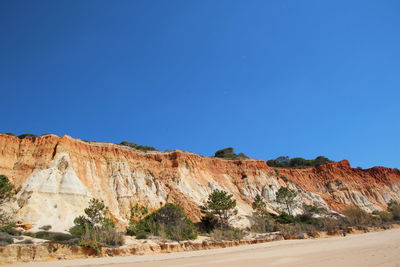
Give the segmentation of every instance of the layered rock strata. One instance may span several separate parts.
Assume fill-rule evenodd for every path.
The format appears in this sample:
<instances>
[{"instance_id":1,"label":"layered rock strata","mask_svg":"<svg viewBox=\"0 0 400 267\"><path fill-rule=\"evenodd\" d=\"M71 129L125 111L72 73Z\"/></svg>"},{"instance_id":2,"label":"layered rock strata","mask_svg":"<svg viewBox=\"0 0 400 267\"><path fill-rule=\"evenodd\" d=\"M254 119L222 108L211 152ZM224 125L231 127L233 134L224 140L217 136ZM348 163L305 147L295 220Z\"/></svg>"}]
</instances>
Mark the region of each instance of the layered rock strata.
<instances>
[{"instance_id":1,"label":"layered rock strata","mask_svg":"<svg viewBox=\"0 0 400 267\"><path fill-rule=\"evenodd\" d=\"M378 167L364 170L351 168L348 161L333 162L310 168L294 169L270 168L263 160L249 159L232 160L201 156L177 150L165 152L144 152L120 145L108 143L86 142L66 136L47 135L32 139L20 139L16 137L0 134L0 174L7 175L18 190L15 200L12 205L20 222L32 224L34 230L44 225L52 225L53 231L65 231L71 227L76 216L81 215L89 200L94 197L104 200L114 219L121 227L127 224L130 207L136 203L155 209L168 202L175 203L183 207L193 220L200 220L200 206L214 189L222 189L232 194L237 201L239 214L232 222L238 226L248 226L252 200L258 193L264 197L271 212L280 208L275 199L275 194L280 187L287 186L298 191L296 212L301 212L301 203L317 205L338 212L351 205L358 206L368 211L386 208L386 203L391 199L400 200L400 170Z\"/></svg>"}]
</instances>

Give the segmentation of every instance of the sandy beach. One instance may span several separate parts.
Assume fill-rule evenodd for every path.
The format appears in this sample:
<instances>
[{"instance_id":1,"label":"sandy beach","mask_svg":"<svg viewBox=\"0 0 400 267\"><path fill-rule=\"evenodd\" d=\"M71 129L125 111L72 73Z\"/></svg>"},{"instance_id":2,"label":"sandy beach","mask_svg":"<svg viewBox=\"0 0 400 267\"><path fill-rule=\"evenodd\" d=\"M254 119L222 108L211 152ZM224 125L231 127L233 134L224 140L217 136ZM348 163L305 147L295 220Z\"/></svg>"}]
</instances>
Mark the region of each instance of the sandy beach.
<instances>
[{"instance_id":1,"label":"sandy beach","mask_svg":"<svg viewBox=\"0 0 400 267\"><path fill-rule=\"evenodd\" d=\"M78 260L70 260L41 263L14 264L9 266L108 266L119 267L138 266L142 267L159 266L202 266L234 267L239 266L322 266L326 267L333 266L400 266L400 228L391 230L339 237L301 240L289 240L219 249L177 253L139 256L96 258Z\"/></svg>"}]
</instances>

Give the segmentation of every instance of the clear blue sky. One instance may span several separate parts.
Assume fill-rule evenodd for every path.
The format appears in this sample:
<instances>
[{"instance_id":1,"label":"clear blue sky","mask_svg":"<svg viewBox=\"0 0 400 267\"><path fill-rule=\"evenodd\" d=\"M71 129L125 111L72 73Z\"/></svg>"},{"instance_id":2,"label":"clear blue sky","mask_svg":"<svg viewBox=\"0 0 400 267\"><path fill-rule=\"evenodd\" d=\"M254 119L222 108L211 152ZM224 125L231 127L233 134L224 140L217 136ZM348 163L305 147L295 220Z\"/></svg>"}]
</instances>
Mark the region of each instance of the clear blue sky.
<instances>
[{"instance_id":1,"label":"clear blue sky","mask_svg":"<svg viewBox=\"0 0 400 267\"><path fill-rule=\"evenodd\" d=\"M236 1L232 0L204 1L23 1L5 0L0 2L0 77L1 103L0 132L70 135L75 138L111 142L127 140L161 149L180 149L210 156L218 149L231 146L251 157L267 160L282 155L314 158L319 155L324 155L334 160L349 159L352 165L366 168L377 165L400 168L400 1Z\"/></svg>"}]
</instances>

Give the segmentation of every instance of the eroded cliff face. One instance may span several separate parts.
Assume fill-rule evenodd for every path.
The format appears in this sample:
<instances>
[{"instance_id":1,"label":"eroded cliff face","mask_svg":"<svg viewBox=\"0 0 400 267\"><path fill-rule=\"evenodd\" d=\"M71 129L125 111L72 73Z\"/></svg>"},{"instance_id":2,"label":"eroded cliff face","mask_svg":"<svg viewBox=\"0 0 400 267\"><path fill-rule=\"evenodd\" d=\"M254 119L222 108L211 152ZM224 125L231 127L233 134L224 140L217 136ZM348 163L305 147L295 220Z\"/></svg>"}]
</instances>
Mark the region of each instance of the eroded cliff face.
<instances>
[{"instance_id":1,"label":"eroded cliff face","mask_svg":"<svg viewBox=\"0 0 400 267\"><path fill-rule=\"evenodd\" d=\"M49 135L38 138L21 140L15 137L0 134L0 174L7 175L19 190L13 203L13 207L19 220L33 225L35 230L44 225L53 225L53 230L64 231L71 227L76 216L81 215L89 200L94 197L104 200L111 211L113 218L121 225L127 224L130 206L138 202L154 210L167 202L179 204L195 221L200 218L199 205L203 203L214 189L222 189L233 194L238 203L239 216L232 221L238 226L245 226L249 224L248 216L252 213L251 204L256 194L261 194L267 201L271 211L280 207L275 201L275 194L281 186L287 186L297 190L299 207L295 211L301 212L301 203L318 205L339 212L349 205L356 205L368 211L384 208L390 199L400 200L400 172L394 169L379 167L364 170L352 169L347 161L327 163L313 168L295 169L279 169L279 175L263 161L251 159L239 160L230 160L207 157L181 151L163 152L143 152L124 146L107 143L87 143L67 136L61 137Z\"/></svg>"}]
</instances>

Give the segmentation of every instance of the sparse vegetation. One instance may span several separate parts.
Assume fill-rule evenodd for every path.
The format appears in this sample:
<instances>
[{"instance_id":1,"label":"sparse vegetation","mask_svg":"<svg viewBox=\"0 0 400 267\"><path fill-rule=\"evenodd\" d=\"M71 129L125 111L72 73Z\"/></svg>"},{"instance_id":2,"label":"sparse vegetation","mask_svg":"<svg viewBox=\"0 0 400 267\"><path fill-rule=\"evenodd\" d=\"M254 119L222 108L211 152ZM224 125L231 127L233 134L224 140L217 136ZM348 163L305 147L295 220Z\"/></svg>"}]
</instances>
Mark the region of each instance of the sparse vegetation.
<instances>
[{"instance_id":1,"label":"sparse vegetation","mask_svg":"<svg viewBox=\"0 0 400 267\"><path fill-rule=\"evenodd\" d=\"M89 203L89 207L84 210L85 214L74 219L75 226L70 229L70 233L74 236L79 238L79 245L87 247L92 248L98 252L99 248L105 245L114 246L122 245L124 243L123 234L118 232L115 228L114 222L107 216L108 212L108 208L105 206L104 202L97 199L91 199Z\"/></svg>"},{"instance_id":2,"label":"sparse vegetation","mask_svg":"<svg viewBox=\"0 0 400 267\"><path fill-rule=\"evenodd\" d=\"M209 196L207 202L201 207L202 213L203 211L204 216L208 216L213 217L217 220L219 225L221 229L224 228L229 228L229 220L233 215L237 214L236 205L236 200L233 199L233 195L231 195L224 191L216 189Z\"/></svg>"},{"instance_id":3,"label":"sparse vegetation","mask_svg":"<svg viewBox=\"0 0 400 267\"><path fill-rule=\"evenodd\" d=\"M228 148L226 148L216 151L214 156L219 158L232 159L242 159L249 158L243 153L235 154L234 152L234 148L230 147Z\"/></svg>"},{"instance_id":4,"label":"sparse vegetation","mask_svg":"<svg viewBox=\"0 0 400 267\"><path fill-rule=\"evenodd\" d=\"M373 214L379 216L380 218L383 223L387 223L393 221L394 216L393 215L391 212L383 211L374 211Z\"/></svg>"},{"instance_id":5,"label":"sparse vegetation","mask_svg":"<svg viewBox=\"0 0 400 267\"><path fill-rule=\"evenodd\" d=\"M346 217L346 218L350 225L359 226L364 226L369 224L370 220L370 215L359 207L348 207L343 213Z\"/></svg>"},{"instance_id":6,"label":"sparse vegetation","mask_svg":"<svg viewBox=\"0 0 400 267\"><path fill-rule=\"evenodd\" d=\"M3 232L14 235L18 235L19 233L20 232L12 228L15 224L13 217L14 214L3 209L3 205L12 198L15 193L14 188L14 187L10 182L8 178L4 175L0 175L0 231Z\"/></svg>"},{"instance_id":7,"label":"sparse vegetation","mask_svg":"<svg viewBox=\"0 0 400 267\"><path fill-rule=\"evenodd\" d=\"M32 139L37 137L37 135L29 133L25 133L27 134L22 134L18 136L19 139L23 139L27 138Z\"/></svg>"},{"instance_id":8,"label":"sparse vegetation","mask_svg":"<svg viewBox=\"0 0 400 267\"><path fill-rule=\"evenodd\" d=\"M284 205L289 215L292 216L292 209L295 203L295 201L294 201L297 195L297 192L294 190L287 187L281 187L276 194L276 201L282 205Z\"/></svg>"},{"instance_id":9,"label":"sparse vegetation","mask_svg":"<svg viewBox=\"0 0 400 267\"><path fill-rule=\"evenodd\" d=\"M400 220L400 205L397 201L391 200L388 204L388 211L393 215L393 219L396 220Z\"/></svg>"},{"instance_id":10,"label":"sparse vegetation","mask_svg":"<svg viewBox=\"0 0 400 267\"><path fill-rule=\"evenodd\" d=\"M119 144L122 145L130 147L138 150L147 151L157 151L157 149L153 147L149 146L145 146L136 144L132 142L126 141L124 141Z\"/></svg>"},{"instance_id":11,"label":"sparse vegetation","mask_svg":"<svg viewBox=\"0 0 400 267\"><path fill-rule=\"evenodd\" d=\"M215 229L210 235L211 238L215 240L221 241L222 240L241 240L244 236L244 234L242 230L237 228L232 228L234 229Z\"/></svg>"},{"instance_id":12,"label":"sparse vegetation","mask_svg":"<svg viewBox=\"0 0 400 267\"><path fill-rule=\"evenodd\" d=\"M131 207L129 225L126 232L128 236L129 235L132 236L136 235L136 228L138 224L149 212L147 208L141 205L136 203L135 205Z\"/></svg>"},{"instance_id":13,"label":"sparse vegetation","mask_svg":"<svg viewBox=\"0 0 400 267\"><path fill-rule=\"evenodd\" d=\"M315 166L332 161L327 158L323 156L319 156L317 157L313 160L307 160L303 158L299 157L294 158L290 159L289 157L283 157L283 156L275 159L269 160L267 161L267 165L271 167L290 168L301 168L306 167Z\"/></svg>"},{"instance_id":14,"label":"sparse vegetation","mask_svg":"<svg viewBox=\"0 0 400 267\"><path fill-rule=\"evenodd\" d=\"M136 226L134 230L136 238L140 239L147 238L148 235L152 235L159 236L166 239L177 240L191 240L197 238L197 232L192 221L187 217L182 208L177 205L171 203L167 203L162 207L154 212L144 217Z\"/></svg>"},{"instance_id":15,"label":"sparse vegetation","mask_svg":"<svg viewBox=\"0 0 400 267\"><path fill-rule=\"evenodd\" d=\"M253 212L253 221L251 226L251 230L254 232L262 233L267 232L276 231L277 229L276 223L274 221L271 216L268 212L266 206L266 204L263 199L259 194L257 194L252 204Z\"/></svg>"}]
</instances>

